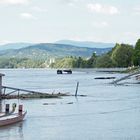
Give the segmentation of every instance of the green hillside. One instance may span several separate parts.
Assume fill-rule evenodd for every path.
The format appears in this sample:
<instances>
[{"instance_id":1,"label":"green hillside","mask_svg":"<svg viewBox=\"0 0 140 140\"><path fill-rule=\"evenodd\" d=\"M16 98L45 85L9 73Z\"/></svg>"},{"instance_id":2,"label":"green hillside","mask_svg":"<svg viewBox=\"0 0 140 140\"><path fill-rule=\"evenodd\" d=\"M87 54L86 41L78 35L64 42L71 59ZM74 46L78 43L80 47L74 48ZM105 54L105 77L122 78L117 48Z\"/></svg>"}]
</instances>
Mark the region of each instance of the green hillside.
<instances>
[{"instance_id":1,"label":"green hillside","mask_svg":"<svg viewBox=\"0 0 140 140\"><path fill-rule=\"evenodd\" d=\"M99 55L107 52L112 48L92 48L80 47L69 45L60 44L44 43L40 43L42 44L38 44L23 48L14 50L8 50L0 51L0 55L1 57L5 57L14 58L12 57L19 58L27 58L36 59L40 59L55 58L69 56L73 56L90 57L94 51L95 52Z\"/></svg>"}]
</instances>

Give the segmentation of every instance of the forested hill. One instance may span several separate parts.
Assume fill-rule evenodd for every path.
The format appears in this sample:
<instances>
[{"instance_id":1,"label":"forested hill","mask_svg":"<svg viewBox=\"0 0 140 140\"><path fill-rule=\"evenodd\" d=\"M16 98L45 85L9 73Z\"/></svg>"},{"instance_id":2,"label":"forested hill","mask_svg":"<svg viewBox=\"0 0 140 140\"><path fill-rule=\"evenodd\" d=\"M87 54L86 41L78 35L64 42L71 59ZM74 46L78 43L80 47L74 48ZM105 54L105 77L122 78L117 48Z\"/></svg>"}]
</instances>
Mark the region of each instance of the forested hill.
<instances>
[{"instance_id":1,"label":"forested hill","mask_svg":"<svg viewBox=\"0 0 140 140\"><path fill-rule=\"evenodd\" d=\"M77 46L81 47L96 48L112 48L116 45L114 43L110 43L98 42L86 41L82 41L68 40L60 40L55 42L58 44L64 44Z\"/></svg>"},{"instance_id":2,"label":"forested hill","mask_svg":"<svg viewBox=\"0 0 140 140\"><path fill-rule=\"evenodd\" d=\"M3 57L14 58L12 57L19 58L25 58L40 59L44 59L48 58L53 57L57 58L58 57L72 56L89 57L94 53L92 52L96 52L97 55L100 55L105 53L112 49L110 48L95 48L81 47L70 45L61 44L45 43L39 43L41 44L37 44L29 46L24 48L16 49L12 49L12 48L9 50L0 51L0 56Z\"/></svg>"},{"instance_id":3,"label":"forested hill","mask_svg":"<svg viewBox=\"0 0 140 140\"><path fill-rule=\"evenodd\" d=\"M18 49L27 47L31 45L33 45L33 43L26 43L22 42L24 43L9 43L2 45L0 45L0 51L4 50L13 49Z\"/></svg>"}]
</instances>

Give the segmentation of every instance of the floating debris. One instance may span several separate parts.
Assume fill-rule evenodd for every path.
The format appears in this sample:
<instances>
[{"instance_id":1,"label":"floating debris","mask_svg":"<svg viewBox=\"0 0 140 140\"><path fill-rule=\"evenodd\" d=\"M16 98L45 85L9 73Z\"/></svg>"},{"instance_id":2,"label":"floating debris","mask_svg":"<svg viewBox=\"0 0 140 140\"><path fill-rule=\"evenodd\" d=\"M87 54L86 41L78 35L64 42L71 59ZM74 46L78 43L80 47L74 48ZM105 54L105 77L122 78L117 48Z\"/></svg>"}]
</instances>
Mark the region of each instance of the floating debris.
<instances>
[{"instance_id":1,"label":"floating debris","mask_svg":"<svg viewBox=\"0 0 140 140\"><path fill-rule=\"evenodd\" d=\"M93 78L96 79L115 79L117 77L95 77L97 78Z\"/></svg>"},{"instance_id":2,"label":"floating debris","mask_svg":"<svg viewBox=\"0 0 140 140\"><path fill-rule=\"evenodd\" d=\"M60 92L56 94L41 93L30 93L26 94L14 95L9 95L3 94L1 95L1 99L25 99L40 98L61 98L63 96L71 96L67 93L60 93Z\"/></svg>"},{"instance_id":3,"label":"floating debris","mask_svg":"<svg viewBox=\"0 0 140 140\"><path fill-rule=\"evenodd\" d=\"M73 104L73 102L69 102L66 104Z\"/></svg>"},{"instance_id":4,"label":"floating debris","mask_svg":"<svg viewBox=\"0 0 140 140\"><path fill-rule=\"evenodd\" d=\"M56 103L43 103L43 105L56 105Z\"/></svg>"}]
</instances>

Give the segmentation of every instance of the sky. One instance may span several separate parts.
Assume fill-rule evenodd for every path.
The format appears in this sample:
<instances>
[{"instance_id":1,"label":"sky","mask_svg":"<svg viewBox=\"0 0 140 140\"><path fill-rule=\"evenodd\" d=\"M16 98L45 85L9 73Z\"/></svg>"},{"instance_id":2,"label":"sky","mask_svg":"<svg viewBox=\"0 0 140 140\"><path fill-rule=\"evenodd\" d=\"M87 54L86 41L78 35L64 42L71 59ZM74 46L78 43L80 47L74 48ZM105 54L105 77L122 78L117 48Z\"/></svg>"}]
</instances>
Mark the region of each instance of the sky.
<instances>
[{"instance_id":1,"label":"sky","mask_svg":"<svg viewBox=\"0 0 140 140\"><path fill-rule=\"evenodd\" d=\"M124 43L135 44L138 38L140 38L140 0L0 0L0 44L8 43L13 42L28 42L32 43L49 42L54 42L60 40L65 40L88 41L99 42L120 43Z\"/></svg>"}]
</instances>

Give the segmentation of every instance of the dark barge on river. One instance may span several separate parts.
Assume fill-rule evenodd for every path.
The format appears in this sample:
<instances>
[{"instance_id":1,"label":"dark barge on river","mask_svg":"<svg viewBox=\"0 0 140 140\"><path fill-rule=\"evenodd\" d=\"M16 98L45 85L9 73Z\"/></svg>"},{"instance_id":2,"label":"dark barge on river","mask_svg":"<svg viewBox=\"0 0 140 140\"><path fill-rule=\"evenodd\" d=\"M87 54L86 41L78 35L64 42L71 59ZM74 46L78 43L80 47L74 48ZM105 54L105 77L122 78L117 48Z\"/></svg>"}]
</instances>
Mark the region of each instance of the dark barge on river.
<instances>
[{"instance_id":1,"label":"dark barge on river","mask_svg":"<svg viewBox=\"0 0 140 140\"><path fill-rule=\"evenodd\" d=\"M57 73L58 74L64 74L64 73L68 74L72 74L72 70L71 69L65 70L59 70L58 68Z\"/></svg>"}]
</instances>

